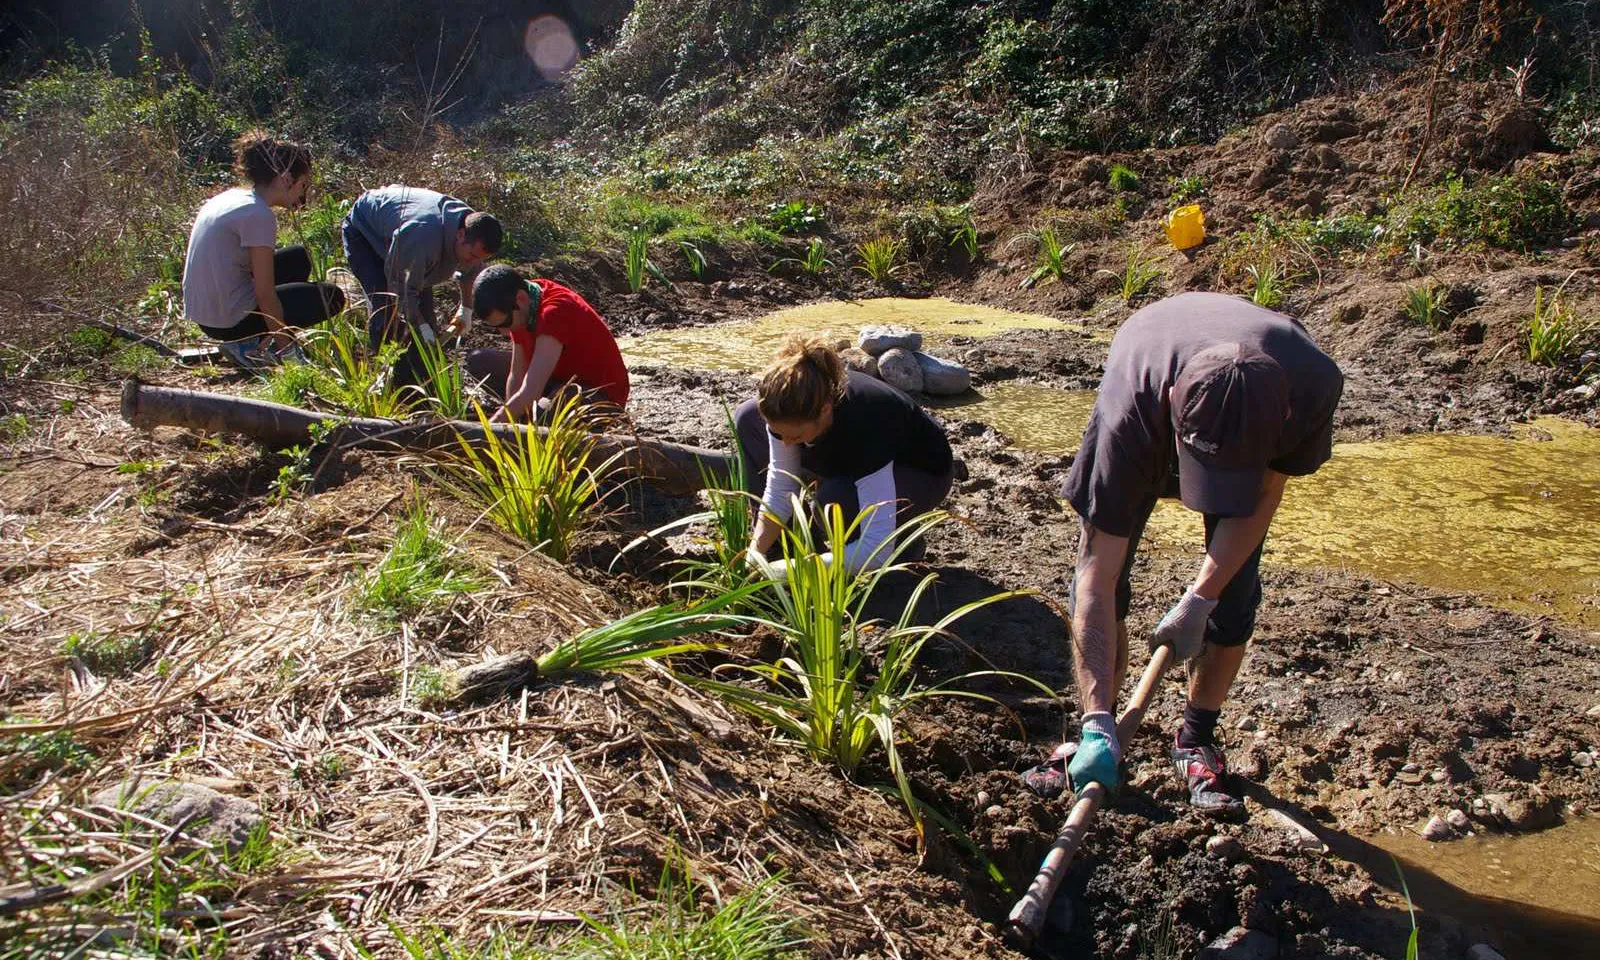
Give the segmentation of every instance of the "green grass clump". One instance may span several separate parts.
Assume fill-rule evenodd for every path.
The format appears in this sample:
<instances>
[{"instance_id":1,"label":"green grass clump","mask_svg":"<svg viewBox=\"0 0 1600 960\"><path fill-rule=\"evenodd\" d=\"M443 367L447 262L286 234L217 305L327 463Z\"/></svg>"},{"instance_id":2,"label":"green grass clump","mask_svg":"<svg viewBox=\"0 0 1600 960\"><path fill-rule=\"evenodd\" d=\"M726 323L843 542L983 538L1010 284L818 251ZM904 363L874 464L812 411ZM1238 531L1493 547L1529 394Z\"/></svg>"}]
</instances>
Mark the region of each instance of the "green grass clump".
<instances>
[{"instance_id":1,"label":"green grass clump","mask_svg":"<svg viewBox=\"0 0 1600 960\"><path fill-rule=\"evenodd\" d=\"M921 833L921 809L899 758L896 721L905 710L923 699L947 696L988 697L950 687L978 673L923 690L915 685L917 662L925 643L977 608L1022 594L1010 591L968 603L928 626L913 623L922 598L938 577L927 574L912 591L897 621L889 626L869 619L864 610L885 575L908 568L894 561L944 515L934 511L899 527L894 541L881 546L877 568L854 569L843 561L845 548L871 510L846 525L838 505L830 505L821 520L826 530L817 539L803 503L796 497L794 521L781 529L782 569L753 600L766 611L759 619L783 638L785 653L777 662L723 667L722 675L755 681L748 685L718 678L694 681L801 744L814 758L834 764L852 778L875 750L883 752L897 790Z\"/></svg>"},{"instance_id":2,"label":"green grass clump","mask_svg":"<svg viewBox=\"0 0 1600 960\"><path fill-rule=\"evenodd\" d=\"M112 371L124 377L140 376L161 368L165 365L166 360L152 348L141 344L130 344L116 351L109 360Z\"/></svg>"},{"instance_id":3,"label":"green grass clump","mask_svg":"<svg viewBox=\"0 0 1600 960\"><path fill-rule=\"evenodd\" d=\"M1118 283L1118 294L1124 302L1131 304L1147 293L1165 275L1155 255L1136 245L1129 245L1123 268L1119 271L1103 269L1097 273L1113 277Z\"/></svg>"},{"instance_id":4,"label":"green grass clump","mask_svg":"<svg viewBox=\"0 0 1600 960\"><path fill-rule=\"evenodd\" d=\"M70 772L88 768L97 758L93 750L78 741L70 730L59 730L40 733L11 734L7 732L4 724L0 724L0 785L8 788L28 783L46 771Z\"/></svg>"},{"instance_id":5,"label":"green grass clump","mask_svg":"<svg viewBox=\"0 0 1600 960\"><path fill-rule=\"evenodd\" d=\"M767 226L781 234L796 236L812 234L824 230L825 220L823 209L805 201L793 200L785 203L773 203L768 206L764 219Z\"/></svg>"},{"instance_id":6,"label":"green grass clump","mask_svg":"<svg viewBox=\"0 0 1600 960\"><path fill-rule=\"evenodd\" d=\"M90 670L98 674L117 676L132 672L148 658L150 652L147 638L143 636L109 635L90 632L68 636L62 645L62 655L70 657L76 657Z\"/></svg>"},{"instance_id":7,"label":"green grass clump","mask_svg":"<svg viewBox=\"0 0 1600 960\"><path fill-rule=\"evenodd\" d=\"M1107 176L1108 183L1113 190L1120 192L1131 193L1138 192L1141 186L1141 180L1138 174L1130 168L1121 164L1113 164L1109 169Z\"/></svg>"},{"instance_id":8,"label":"green grass clump","mask_svg":"<svg viewBox=\"0 0 1600 960\"><path fill-rule=\"evenodd\" d=\"M1270 309L1277 309L1287 301L1288 295L1296 285L1296 279L1291 270L1276 259L1270 256L1246 267L1246 273L1249 283L1247 291L1253 304Z\"/></svg>"},{"instance_id":9,"label":"green grass clump","mask_svg":"<svg viewBox=\"0 0 1600 960\"><path fill-rule=\"evenodd\" d=\"M901 262L904 250L904 241L896 238L881 236L864 242L856 247L856 253L860 261L856 269L881 285L886 285L900 272L905 268L905 264Z\"/></svg>"},{"instance_id":10,"label":"green grass clump","mask_svg":"<svg viewBox=\"0 0 1600 960\"><path fill-rule=\"evenodd\" d=\"M460 454L436 473L443 484L458 495L480 505L491 522L509 534L558 561L566 561L577 533L596 516L599 507L597 496L602 482L620 467L620 452L606 459L597 458L587 412L574 398L559 400L542 432L523 428L512 439L502 439L491 427L486 413L480 408L477 413L485 439L480 447L458 438Z\"/></svg>"},{"instance_id":11,"label":"green grass clump","mask_svg":"<svg viewBox=\"0 0 1600 960\"><path fill-rule=\"evenodd\" d=\"M471 413L471 402L464 363L458 362L443 340L437 339L429 342L412 330L412 342L420 360L425 380L424 384L407 386L403 390L409 392L419 405L431 408L436 415L451 420L463 419Z\"/></svg>"},{"instance_id":12,"label":"green grass clump","mask_svg":"<svg viewBox=\"0 0 1600 960\"><path fill-rule=\"evenodd\" d=\"M442 533L442 524L432 517L422 499L415 496L398 526L393 542L382 560L367 575L358 595L358 603L363 608L387 618L411 617L437 609L459 594L482 588L484 581L472 573L455 542Z\"/></svg>"},{"instance_id":13,"label":"green grass clump","mask_svg":"<svg viewBox=\"0 0 1600 960\"><path fill-rule=\"evenodd\" d=\"M25 414L18 413L0 417L0 442L9 443L16 443L26 438L32 428Z\"/></svg>"},{"instance_id":14,"label":"green grass clump","mask_svg":"<svg viewBox=\"0 0 1600 960\"><path fill-rule=\"evenodd\" d=\"M305 407L315 400L352 416L397 419L408 415L414 392L394 386L392 372L395 364L406 351L406 344L396 341L385 343L375 356L369 351L364 311L352 309L332 318L320 326L299 334L308 361L304 364L286 363L273 368L267 375L262 392L272 401Z\"/></svg>"},{"instance_id":15,"label":"green grass clump","mask_svg":"<svg viewBox=\"0 0 1600 960\"><path fill-rule=\"evenodd\" d=\"M804 275L813 277L820 276L833 266L833 262L827 258L827 249L822 239L813 237L809 242L805 255L801 258L780 258L769 268L769 272L792 268L796 269Z\"/></svg>"},{"instance_id":16,"label":"green grass clump","mask_svg":"<svg viewBox=\"0 0 1600 960\"><path fill-rule=\"evenodd\" d=\"M1446 303L1448 288L1425 284L1407 290L1403 309L1407 319L1437 333L1449 328L1450 317Z\"/></svg>"},{"instance_id":17,"label":"green grass clump","mask_svg":"<svg viewBox=\"0 0 1600 960\"><path fill-rule=\"evenodd\" d=\"M1563 200L1560 184L1528 176L1487 177L1470 185L1464 180L1454 176L1421 198L1395 206L1389 214L1388 238L1402 249L1413 244L1432 245L1491 247L1523 251L1560 240L1573 228L1574 216Z\"/></svg>"},{"instance_id":18,"label":"green grass clump","mask_svg":"<svg viewBox=\"0 0 1600 960\"><path fill-rule=\"evenodd\" d=\"M1580 318L1562 299L1563 290L1559 289L1547 298L1542 285L1536 288L1532 313L1528 321L1526 340L1526 357L1532 362L1549 366L1556 366L1580 352L1594 331L1594 323Z\"/></svg>"},{"instance_id":19,"label":"green grass clump","mask_svg":"<svg viewBox=\"0 0 1600 960\"><path fill-rule=\"evenodd\" d=\"M1019 286L1023 289L1063 281L1067 274L1066 255L1075 248L1075 244L1065 242L1060 239L1054 226L1044 226L1036 233L1022 235L1037 242L1037 260L1034 268Z\"/></svg>"}]
</instances>

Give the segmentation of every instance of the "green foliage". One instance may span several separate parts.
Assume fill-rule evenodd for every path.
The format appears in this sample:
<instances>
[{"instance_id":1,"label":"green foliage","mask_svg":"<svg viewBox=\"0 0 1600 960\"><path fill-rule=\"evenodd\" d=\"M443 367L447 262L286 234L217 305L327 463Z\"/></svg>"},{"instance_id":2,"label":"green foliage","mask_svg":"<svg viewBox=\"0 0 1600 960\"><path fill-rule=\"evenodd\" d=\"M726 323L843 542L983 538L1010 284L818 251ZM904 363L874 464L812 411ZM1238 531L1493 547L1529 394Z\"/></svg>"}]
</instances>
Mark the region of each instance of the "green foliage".
<instances>
[{"instance_id":1,"label":"green foliage","mask_svg":"<svg viewBox=\"0 0 1600 960\"><path fill-rule=\"evenodd\" d=\"M821 231L825 226L825 218L821 208L804 201L792 200L784 203L773 203L768 206L764 219L767 226L781 234L794 236L811 234Z\"/></svg>"},{"instance_id":2,"label":"green foliage","mask_svg":"<svg viewBox=\"0 0 1600 960\"><path fill-rule=\"evenodd\" d=\"M166 360L152 348L141 344L129 344L119 349L111 356L110 365L113 372L125 377L140 376L162 368L166 364Z\"/></svg>"},{"instance_id":3,"label":"green foliage","mask_svg":"<svg viewBox=\"0 0 1600 960\"><path fill-rule=\"evenodd\" d=\"M9 787L30 781L47 771L71 772L88 768L97 758L90 748L78 741L71 730L16 734L6 732L6 724L0 724L0 785Z\"/></svg>"},{"instance_id":4,"label":"green foliage","mask_svg":"<svg viewBox=\"0 0 1600 960\"><path fill-rule=\"evenodd\" d=\"M485 581L473 574L456 543L443 534L442 523L432 518L421 496L414 496L399 524L392 544L379 564L366 575L357 599L362 608L386 618L396 619L413 617L433 611L462 593L481 588Z\"/></svg>"},{"instance_id":5,"label":"green foliage","mask_svg":"<svg viewBox=\"0 0 1600 960\"><path fill-rule=\"evenodd\" d=\"M436 474L447 487L464 498L478 503L495 526L556 560L565 562L577 533L593 519L598 507L596 497L603 481L621 467L620 452L602 460L595 455L595 436L590 432L588 411L570 396L556 402L544 430L521 429L508 441L492 430L486 413L479 407L477 414L485 436L481 448L459 437L460 455Z\"/></svg>"},{"instance_id":6,"label":"green foliage","mask_svg":"<svg viewBox=\"0 0 1600 960\"><path fill-rule=\"evenodd\" d=\"M602 223L614 230L629 235L643 233L648 239L663 235L676 240L675 234L695 233L709 228L711 223L704 213L692 207L662 202L645 195L633 193L621 193L606 200L601 213Z\"/></svg>"},{"instance_id":7,"label":"green foliage","mask_svg":"<svg viewBox=\"0 0 1600 960\"><path fill-rule=\"evenodd\" d=\"M707 266L707 259L702 249L698 246L686 240L681 240L679 244L679 250L683 253L691 274L695 280L702 280Z\"/></svg>"},{"instance_id":8,"label":"green foliage","mask_svg":"<svg viewBox=\"0 0 1600 960\"><path fill-rule=\"evenodd\" d=\"M424 380L422 384L408 386L402 389L410 392L418 404L429 407L439 416L449 420L464 419L471 411L471 401L464 364L457 362L442 339L426 340L413 329L411 333L414 348L422 366Z\"/></svg>"},{"instance_id":9,"label":"green foliage","mask_svg":"<svg viewBox=\"0 0 1600 960\"><path fill-rule=\"evenodd\" d=\"M1448 329L1450 317L1446 303L1448 288L1427 284L1407 289L1403 310L1408 320L1424 326L1435 333Z\"/></svg>"},{"instance_id":10,"label":"green foliage","mask_svg":"<svg viewBox=\"0 0 1600 960\"><path fill-rule=\"evenodd\" d=\"M1419 929L1416 918L1415 909L1403 871L1398 860L1394 855L1390 854L1390 858L1393 865L1405 899L1411 925L1411 929L1408 939L1405 960L1417 960L1419 945Z\"/></svg>"},{"instance_id":11,"label":"green foliage","mask_svg":"<svg viewBox=\"0 0 1600 960\"><path fill-rule=\"evenodd\" d=\"M1175 208L1190 203L1206 194L1207 188L1204 178L1198 175L1187 175L1180 178L1170 178L1168 182L1170 189L1168 201L1169 206Z\"/></svg>"},{"instance_id":12,"label":"green foliage","mask_svg":"<svg viewBox=\"0 0 1600 960\"><path fill-rule=\"evenodd\" d=\"M1037 259L1034 269L1019 285L1024 289L1065 280L1068 272L1065 256L1075 249L1075 244L1063 242L1058 236L1054 226L1046 225L1036 233L1023 235L1037 242Z\"/></svg>"},{"instance_id":13,"label":"green foliage","mask_svg":"<svg viewBox=\"0 0 1600 960\"><path fill-rule=\"evenodd\" d=\"M283 451L289 461L281 466L268 488L268 501L274 503L283 503L291 499L308 486L313 476L311 465L312 447L308 445L294 445Z\"/></svg>"},{"instance_id":14,"label":"green foliage","mask_svg":"<svg viewBox=\"0 0 1600 960\"><path fill-rule=\"evenodd\" d=\"M9 443L18 443L27 437L31 428L28 418L23 414L17 413L0 417L0 442Z\"/></svg>"},{"instance_id":15,"label":"green foliage","mask_svg":"<svg viewBox=\"0 0 1600 960\"><path fill-rule=\"evenodd\" d=\"M1121 164L1114 164L1109 168L1107 179L1109 186L1116 191L1126 193L1137 193L1141 187L1141 180L1138 174L1130 168Z\"/></svg>"},{"instance_id":16,"label":"green foliage","mask_svg":"<svg viewBox=\"0 0 1600 960\"><path fill-rule=\"evenodd\" d=\"M1295 287L1295 278L1288 268L1271 256L1260 259L1257 263L1246 266L1246 274L1249 280L1248 292L1251 300L1256 305L1270 309L1277 309L1285 303L1289 293Z\"/></svg>"},{"instance_id":17,"label":"green foliage","mask_svg":"<svg viewBox=\"0 0 1600 960\"><path fill-rule=\"evenodd\" d=\"M1580 318L1562 299L1565 284L1547 298L1543 285L1536 287L1533 309L1528 321L1526 341L1527 345L1526 356L1532 362L1549 366L1556 366L1579 353L1594 330L1594 323Z\"/></svg>"},{"instance_id":18,"label":"green foliage","mask_svg":"<svg viewBox=\"0 0 1600 960\"><path fill-rule=\"evenodd\" d=\"M128 674L144 663L150 653L148 636L144 634L128 635L110 635L91 632L69 635L62 645L62 656L78 658L90 670L101 675L118 676Z\"/></svg>"},{"instance_id":19,"label":"green foliage","mask_svg":"<svg viewBox=\"0 0 1600 960\"><path fill-rule=\"evenodd\" d=\"M659 272L648 257L649 235L644 229L636 228L629 233L624 258L624 272L630 292L638 293L645 285L648 275Z\"/></svg>"},{"instance_id":20,"label":"green foliage","mask_svg":"<svg viewBox=\"0 0 1600 960\"><path fill-rule=\"evenodd\" d=\"M353 199L324 190L305 206L289 215L293 241L305 247L313 264L312 281L326 280L328 269L342 259L342 222L353 204Z\"/></svg>"},{"instance_id":21,"label":"green foliage","mask_svg":"<svg viewBox=\"0 0 1600 960\"><path fill-rule=\"evenodd\" d=\"M306 407L313 399L352 416L397 419L407 415L414 393L393 386L392 369L406 350L404 342L386 342L375 356L369 352L364 310L350 309L299 335L308 361L304 364L286 363L273 368L266 376L264 395L275 402Z\"/></svg>"},{"instance_id":22,"label":"green foliage","mask_svg":"<svg viewBox=\"0 0 1600 960\"><path fill-rule=\"evenodd\" d=\"M820 276L833 266L833 262L827 258L825 245L821 238L814 237L810 240L804 258L781 258L769 268L769 273L792 267L809 276Z\"/></svg>"},{"instance_id":23,"label":"green foliage","mask_svg":"<svg viewBox=\"0 0 1600 960\"><path fill-rule=\"evenodd\" d=\"M411 671L407 693L408 698L426 706L441 702L450 696L453 691L452 677L438 668L427 665L418 665Z\"/></svg>"},{"instance_id":24,"label":"green foliage","mask_svg":"<svg viewBox=\"0 0 1600 960\"><path fill-rule=\"evenodd\" d=\"M649 660L662 660L682 653L699 652L709 648L703 643L685 642L686 637L728 629L746 620L727 611L742 604L764 585L755 583L713 595L698 603L687 606L668 604L646 608L606 624L583 631L563 641L536 659L537 676L550 681L580 672L619 669Z\"/></svg>"},{"instance_id":25,"label":"green foliage","mask_svg":"<svg viewBox=\"0 0 1600 960\"><path fill-rule=\"evenodd\" d=\"M109 331L93 326L84 325L74 328L67 336L68 349L76 355L91 354L98 356L110 350L115 341L115 337Z\"/></svg>"},{"instance_id":26,"label":"green foliage","mask_svg":"<svg viewBox=\"0 0 1600 960\"><path fill-rule=\"evenodd\" d=\"M891 237L881 236L864 242L857 246L856 253L860 261L856 269L869 277L880 285L886 286L906 266L901 262L904 250L904 241Z\"/></svg>"},{"instance_id":27,"label":"green foliage","mask_svg":"<svg viewBox=\"0 0 1600 960\"><path fill-rule=\"evenodd\" d=\"M754 681L749 685L714 678L694 681L802 744L814 758L835 764L851 777L875 748L884 754L898 792L921 832L921 814L899 756L896 720L909 706L930 697L963 696L986 701L990 698L943 685L921 690L914 685L917 660L926 642L977 608L1021 594L1014 592L993 595L962 606L928 626L913 623L924 594L938 578L929 573L914 587L896 623L887 626L866 617L867 604L885 576L908 568L894 561L944 515L931 512L900 526L894 539L859 567L845 562L846 546L876 505L847 525L837 505L829 505L821 519L825 529L820 539L813 533L804 504L796 497L792 522L781 529L782 570L771 570L770 589L755 598L768 611L762 621L782 636L786 654L772 664L726 666L718 672Z\"/></svg>"},{"instance_id":28,"label":"green foliage","mask_svg":"<svg viewBox=\"0 0 1600 960\"><path fill-rule=\"evenodd\" d=\"M1403 248L1412 244L1503 248L1523 251L1562 239L1574 226L1574 216L1563 200L1561 186L1550 181L1526 176L1493 176L1471 184L1455 176L1418 198L1397 205L1391 209L1386 232L1391 242Z\"/></svg>"},{"instance_id":29,"label":"green foliage","mask_svg":"<svg viewBox=\"0 0 1600 960\"><path fill-rule=\"evenodd\" d=\"M941 209L942 214L949 216L956 221L950 228L948 245L962 250L969 261L976 262L979 256L979 240L976 225L970 211L970 206L965 204L958 207Z\"/></svg>"},{"instance_id":30,"label":"green foliage","mask_svg":"<svg viewBox=\"0 0 1600 960\"><path fill-rule=\"evenodd\" d=\"M1098 273L1109 276L1118 281L1120 298L1130 304L1147 293L1164 275L1157 256L1136 245L1130 245L1127 250L1124 266L1120 272L1102 268Z\"/></svg>"}]
</instances>

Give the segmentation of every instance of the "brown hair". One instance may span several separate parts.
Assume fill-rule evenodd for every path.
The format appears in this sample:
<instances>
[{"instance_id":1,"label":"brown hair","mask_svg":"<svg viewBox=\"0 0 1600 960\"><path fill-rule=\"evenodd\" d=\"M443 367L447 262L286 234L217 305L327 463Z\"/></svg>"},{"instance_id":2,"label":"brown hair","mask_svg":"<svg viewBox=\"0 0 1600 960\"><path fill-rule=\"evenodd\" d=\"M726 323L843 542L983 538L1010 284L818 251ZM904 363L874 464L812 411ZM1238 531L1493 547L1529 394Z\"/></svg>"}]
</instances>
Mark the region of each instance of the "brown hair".
<instances>
[{"instance_id":1,"label":"brown hair","mask_svg":"<svg viewBox=\"0 0 1600 960\"><path fill-rule=\"evenodd\" d=\"M310 171L312 158L308 146L290 141L275 139L261 129L254 129L240 136L234 143L235 156L234 171L253 185L260 186L271 183L279 174L288 174L294 181Z\"/></svg>"},{"instance_id":2,"label":"brown hair","mask_svg":"<svg viewBox=\"0 0 1600 960\"><path fill-rule=\"evenodd\" d=\"M790 337L780 349L774 360L762 374L758 395L758 410L768 422L806 422L819 419L825 406L843 396L846 384L846 368L840 357L826 341L814 338Z\"/></svg>"}]
</instances>

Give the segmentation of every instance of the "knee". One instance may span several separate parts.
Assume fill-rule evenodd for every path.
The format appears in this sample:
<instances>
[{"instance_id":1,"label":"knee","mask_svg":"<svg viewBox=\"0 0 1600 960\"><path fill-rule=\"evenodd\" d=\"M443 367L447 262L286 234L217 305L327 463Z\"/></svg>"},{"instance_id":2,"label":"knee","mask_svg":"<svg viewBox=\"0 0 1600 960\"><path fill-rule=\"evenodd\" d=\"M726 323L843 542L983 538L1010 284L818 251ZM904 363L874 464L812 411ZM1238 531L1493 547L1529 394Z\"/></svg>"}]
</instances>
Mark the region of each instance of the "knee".
<instances>
[{"instance_id":1,"label":"knee","mask_svg":"<svg viewBox=\"0 0 1600 960\"><path fill-rule=\"evenodd\" d=\"M852 479L841 477L829 477L819 481L816 488L815 497L818 507L824 510L831 505L838 505L843 513L846 524L854 520L860 510L856 486Z\"/></svg>"},{"instance_id":2,"label":"knee","mask_svg":"<svg viewBox=\"0 0 1600 960\"><path fill-rule=\"evenodd\" d=\"M1213 611L1207 625L1206 642L1222 647L1238 647L1247 643L1253 635L1258 609L1262 594L1260 582L1257 578L1250 584L1249 588L1232 597L1225 595Z\"/></svg>"}]
</instances>

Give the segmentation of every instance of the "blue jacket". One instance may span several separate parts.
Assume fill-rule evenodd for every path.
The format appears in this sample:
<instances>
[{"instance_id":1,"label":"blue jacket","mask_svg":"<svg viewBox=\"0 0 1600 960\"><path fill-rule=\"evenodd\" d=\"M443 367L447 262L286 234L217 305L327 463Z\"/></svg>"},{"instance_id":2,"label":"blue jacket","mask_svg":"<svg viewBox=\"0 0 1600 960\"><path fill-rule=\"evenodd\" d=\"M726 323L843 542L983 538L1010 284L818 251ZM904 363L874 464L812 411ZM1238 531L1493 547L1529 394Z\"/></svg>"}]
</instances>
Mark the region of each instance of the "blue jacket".
<instances>
[{"instance_id":1,"label":"blue jacket","mask_svg":"<svg viewBox=\"0 0 1600 960\"><path fill-rule=\"evenodd\" d=\"M400 316L412 323L418 316L420 294L458 273L455 251L456 236L472 209L457 199L434 191L401 185L392 185L365 191L353 204L348 222L383 256L388 290L397 296ZM476 269L462 281L470 284Z\"/></svg>"}]
</instances>

